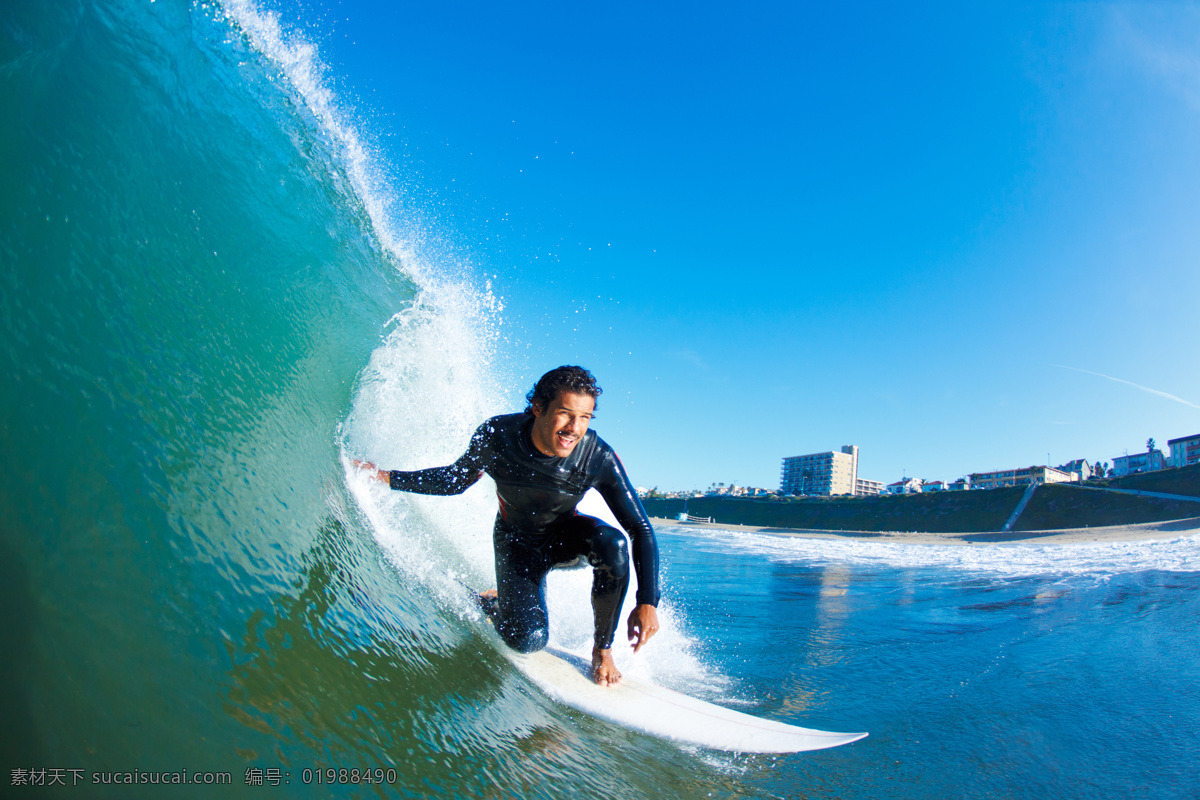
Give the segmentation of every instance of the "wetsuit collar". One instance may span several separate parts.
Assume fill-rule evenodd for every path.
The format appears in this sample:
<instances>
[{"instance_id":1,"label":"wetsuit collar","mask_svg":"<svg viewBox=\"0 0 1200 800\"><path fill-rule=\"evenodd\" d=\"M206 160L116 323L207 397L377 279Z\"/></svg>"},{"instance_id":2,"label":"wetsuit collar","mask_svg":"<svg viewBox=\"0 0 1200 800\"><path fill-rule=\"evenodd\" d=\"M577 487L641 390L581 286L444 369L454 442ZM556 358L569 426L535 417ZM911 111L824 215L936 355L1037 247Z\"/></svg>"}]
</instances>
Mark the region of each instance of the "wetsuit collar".
<instances>
[{"instance_id":1,"label":"wetsuit collar","mask_svg":"<svg viewBox=\"0 0 1200 800\"><path fill-rule=\"evenodd\" d=\"M531 414L528 414L528 420L522 425L521 432L522 430L521 438L526 449L529 454L536 459L547 462L557 460L562 460L555 456L546 454L540 451L535 445L532 440L532 427L536 418Z\"/></svg>"}]
</instances>

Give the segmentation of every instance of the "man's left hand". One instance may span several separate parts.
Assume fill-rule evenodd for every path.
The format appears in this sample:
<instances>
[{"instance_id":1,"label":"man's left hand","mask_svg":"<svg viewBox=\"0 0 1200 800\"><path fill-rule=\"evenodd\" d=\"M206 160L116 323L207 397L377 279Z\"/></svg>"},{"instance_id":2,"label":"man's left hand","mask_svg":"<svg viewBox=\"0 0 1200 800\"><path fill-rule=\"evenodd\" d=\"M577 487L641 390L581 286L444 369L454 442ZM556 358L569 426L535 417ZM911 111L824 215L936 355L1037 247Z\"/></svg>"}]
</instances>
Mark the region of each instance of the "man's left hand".
<instances>
[{"instance_id":1,"label":"man's left hand","mask_svg":"<svg viewBox=\"0 0 1200 800\"><path fill-rule=\"evenodd\" d=\"M656 608L650 605L643 604L635 606L628 619L628 637L633 644L633 649L635 653L652 637L659 631L659 625Z\"/></svg>"}]
</instances>

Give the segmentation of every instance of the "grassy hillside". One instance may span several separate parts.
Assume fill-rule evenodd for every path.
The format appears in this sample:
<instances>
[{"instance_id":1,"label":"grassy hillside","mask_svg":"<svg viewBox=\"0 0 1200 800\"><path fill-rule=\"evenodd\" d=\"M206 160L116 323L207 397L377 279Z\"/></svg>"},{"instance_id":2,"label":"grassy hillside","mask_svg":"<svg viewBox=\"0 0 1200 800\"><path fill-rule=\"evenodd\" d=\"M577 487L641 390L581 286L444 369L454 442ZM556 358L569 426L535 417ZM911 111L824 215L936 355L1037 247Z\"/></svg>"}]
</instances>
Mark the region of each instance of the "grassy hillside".
<instances>
[{"instance_id":1,"label":"grassy hillside","mask_svg":"<svg viewBox=\"0 0 1200 800\"><path fill-rule=\"evenodd\" d=\"M1200 516L1200 503L1139 496L1084 488L1068 484L1049 484L1039 488L1017 522L1014 529L1023 531L1102 526L1164 521Z\"/></svg>"},{"instance_id":2,"label":"grassy hillside","mask_svg":"<svg viewBox=\"0 0 1200 800\"><path fill-rule=\"evenodd\" d=\"M773 527L827 530L956 532L979 532L1000 530L1025 492L1023 488L1004 488L988 491L954 492L886 497L840 498L793 498L778 500L757 500L717 497L693 498L688 501L688 512L695 516L713 516L718 522ZM642 502L651 516L671 518L683 510L683 501L676 499L647 499Z\"/></svg>"},{"instance_id":3,"label":"grassy hillside","mask_svg":"<svg viewBox=\"0 0 1200 800\"><path fill-rule=\"evenodd\" d=\"M1088 486L1098 486L1119 489L1149 491L1191 496L1200 496L1200 463L1184 467L1153 472L1130 475L1117 478L1109 478L1088 482Z\"/></svg>"}]
</instances>

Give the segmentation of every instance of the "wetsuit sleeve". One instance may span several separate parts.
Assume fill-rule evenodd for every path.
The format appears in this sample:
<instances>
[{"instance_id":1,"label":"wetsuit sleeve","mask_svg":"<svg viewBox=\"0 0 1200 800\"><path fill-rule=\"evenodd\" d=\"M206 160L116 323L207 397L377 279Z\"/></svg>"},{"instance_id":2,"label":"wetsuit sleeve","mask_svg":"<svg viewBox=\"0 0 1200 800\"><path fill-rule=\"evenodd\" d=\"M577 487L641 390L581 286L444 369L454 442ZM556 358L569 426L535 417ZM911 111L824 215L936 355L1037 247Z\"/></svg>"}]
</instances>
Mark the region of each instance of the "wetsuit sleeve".
<instances>
[{"instance_id":1,"label":"wetsuit sleeve","mask_svg":"<svg viewBox=\"0 0 1200 800\"><path fill-rule=\"evenodd\" d=\"M659 562L656 538L651 524L638 498L618 457L610 450L606 456L606 462L598 477L595 487L604 499L618 521L630 536L632 547L632 555L637 582L636 600L638 604L657 606L660 596L658 582Z\"/></svg>"},{"instance_id":2,"label":"wetsuit sleeve","mask_svg":"<svg viewBox=\"0 0 1200 800\"><path fill-rule=\"evenodd\" d=\"M480 479L484 473L485 455L489 430L486 423L473 434L468 451L451 465L414 471L393 470L389 472L389 486L394 490L433 495L452 495L461 494Z\"/></svg>"}]
</instances>

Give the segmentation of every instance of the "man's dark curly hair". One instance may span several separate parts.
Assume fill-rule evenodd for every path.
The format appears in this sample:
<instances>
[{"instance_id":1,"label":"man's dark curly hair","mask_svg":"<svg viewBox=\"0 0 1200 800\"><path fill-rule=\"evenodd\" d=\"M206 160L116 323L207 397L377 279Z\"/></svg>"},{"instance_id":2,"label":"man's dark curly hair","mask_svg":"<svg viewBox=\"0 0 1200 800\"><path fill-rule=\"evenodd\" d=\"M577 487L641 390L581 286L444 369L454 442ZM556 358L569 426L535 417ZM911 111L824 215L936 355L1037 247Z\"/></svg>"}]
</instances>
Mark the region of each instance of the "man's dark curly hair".
<instances>
[{"instance_id":1,"label":"man's dark curly hair","mask_svg":"<svg viewBox=\"0 0 1200 800\"><path fill-rule=\"evenodd\" d=\"M525 413L532 413L534 406L543 411L557 398L560 392L565 391L591 396L596 401L603 391L598 385L594 376L584 367L563 365L544 374L526 396L528 404Z\"/></svg>"}]
</instances>

